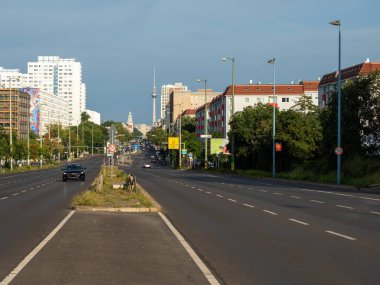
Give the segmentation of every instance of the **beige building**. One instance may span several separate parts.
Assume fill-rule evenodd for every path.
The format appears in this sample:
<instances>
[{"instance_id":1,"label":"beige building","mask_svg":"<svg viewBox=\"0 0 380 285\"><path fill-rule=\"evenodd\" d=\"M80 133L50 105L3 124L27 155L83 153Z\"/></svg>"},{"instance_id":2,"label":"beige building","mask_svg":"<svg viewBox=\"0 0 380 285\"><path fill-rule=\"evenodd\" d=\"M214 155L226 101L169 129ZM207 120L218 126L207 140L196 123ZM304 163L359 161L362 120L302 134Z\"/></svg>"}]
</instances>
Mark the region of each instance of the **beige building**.
<instances>
[{"instance_id":1,"label":"beige building","mask_svg":"<svg viewBox=\"0 0 380 285\"><path fill-rule=\"evenodd\" d=\"M185 90L173 90L170 94L170 96L167 111L168 113L166 118L170 119L166 121L166 129L169 129L170 125L175 121L179 114L188 109L196 109L205 104L205 98L208 103L215 97L219 95L221 92L216 92L211 89L198 89L197 91L193 92ZM207 98L204 97L207 96Z\"/></svg>"},{"instance_id":2,"label":"beige building","mask_svg":"<svg viewBox=\"0 0 380 285\"><path fill-rule=\"evenodd\" d=\"M12 132L16 133L17 137L21 139L27 139L28 135L30 115L30 96L27 92L22 92L17 88L6 89L0 89L0 129L2 129L9 134L10 126L11 122ZM10 114L13 116L10 119Z\"/></svg>"}]
</instances>

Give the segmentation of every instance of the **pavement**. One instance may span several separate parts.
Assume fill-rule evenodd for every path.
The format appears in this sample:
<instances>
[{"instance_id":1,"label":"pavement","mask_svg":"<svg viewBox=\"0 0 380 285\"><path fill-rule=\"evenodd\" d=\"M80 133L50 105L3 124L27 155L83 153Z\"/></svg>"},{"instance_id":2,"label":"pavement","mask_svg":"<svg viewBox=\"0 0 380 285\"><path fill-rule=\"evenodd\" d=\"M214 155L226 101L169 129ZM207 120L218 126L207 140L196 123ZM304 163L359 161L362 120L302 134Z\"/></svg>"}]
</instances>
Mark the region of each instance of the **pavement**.
<instances>
[{"instance_id":1,"label":"pavement","mask_svg":"<svg viewBox=\"0 0 380 285\"><path fill-rule=\"evenodd\" d=\"M14 278L11 283L12 285L23 284L209 284L208 280L176 237L158 213L124 213L76 211L56 234L31 260Z\"/></svg>"}]
</instances>

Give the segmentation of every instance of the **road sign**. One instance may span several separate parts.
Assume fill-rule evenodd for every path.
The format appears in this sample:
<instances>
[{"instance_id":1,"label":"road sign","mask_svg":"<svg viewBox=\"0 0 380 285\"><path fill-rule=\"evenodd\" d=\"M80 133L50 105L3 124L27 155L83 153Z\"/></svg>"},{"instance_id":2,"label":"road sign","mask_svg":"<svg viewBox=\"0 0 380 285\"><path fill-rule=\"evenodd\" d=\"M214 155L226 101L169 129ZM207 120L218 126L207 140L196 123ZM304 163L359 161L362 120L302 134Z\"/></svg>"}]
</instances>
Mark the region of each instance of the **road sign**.
<instances>
[{"instance_id":1,"label":"road sign","mask_svg":"<svg viewBox=\"0 0 380 285\"><path fill-rule=\"evenodd\" d=\"M200 135L201 138L212 138L212 135L206 135L202 134L204 135Z\"/></svg>"},{"instance_id":2,"label":"road sign","mask_svg":"<svg viewBox=\"0 0 380 285\"><path fill-rule=\"evenodd\" d=\"M114 144L110 144L108 147L108 152L113 153L117 151L117 146Z\"/></svg>"},{"instance_id":3,"label":"road sign","mask_svg":"<svg viewBox=\"0 0 380 285\"><path fill-rule=\"evenodd\" d=\"M179 137L168 137L168 148L171 149L179 149Z\"/></svg>"},{"instance_id":4,"label":"road sign","mask_svg":"<svg viewBox=\"0 0 380 285\"><path fill-rule=\"evenodd\" d=\"M276 143L275 146L275 151L277 152L281 152L282 150L282 144L280 143Z\"/></svg>"},{"instance_id":5,"label":"road sign","mask_svg":"<svg viewBox=\"0 0 380 285\"><path fill-rule=\"evenodd\" d=\"M339 156L342 155L343 155L343 148L339 146L335 148L335 154Z\"/></svg>"},{"instance_id":6,"label":"road sign","mask_svg":"<svg viewBox=\"0 0 380 285\"><path fill-rule=\"evenodd\" d=\"M190 152L188 155L189 158L192 158L193 154Z\"/></svg>"},{"instance_id":7,"label":"road sign","mask_svg":"<svg viewBox=\"0 0 380 285\"><path fill-rule=\"evenodd\" d=\"M181 152L182 150L182 154L187 154L187 149L182 149Z\"/></svg>"}]
</instances>

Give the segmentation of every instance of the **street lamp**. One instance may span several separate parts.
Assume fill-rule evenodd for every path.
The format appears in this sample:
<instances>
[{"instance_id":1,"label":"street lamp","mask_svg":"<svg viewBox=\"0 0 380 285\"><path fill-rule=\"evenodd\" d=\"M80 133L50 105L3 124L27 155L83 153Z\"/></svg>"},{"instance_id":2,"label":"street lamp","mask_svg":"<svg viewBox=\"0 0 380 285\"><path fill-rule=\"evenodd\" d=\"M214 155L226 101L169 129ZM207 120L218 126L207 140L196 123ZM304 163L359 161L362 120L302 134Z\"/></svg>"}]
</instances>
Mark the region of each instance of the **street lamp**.
<instances>
[{"instance_id":1,"label":"street lamp","mask_svg":"<svg viewBox=\"0 0 380 285\"><path fill-rule=\"evenodd\" d=\"M339 150L339 154L337 154L337 174L336 181L337 185L340 185L341 175L341 122L341 28L340 30L341 25L341 21L339 20L334 20L329 23L329 24L340 27L339 28L339 35L338 42L339 40L338 49L339 49L338 53L338 113L337 117L338 115L337 121L338 119L337 128L337 146L336 150Z\"/></svg>"},{"instance_id":2,"label":"street lamp","mask_svg":"<svg viewBox=\"0 0 380 285\"><path fill-rule=\"evenodd\" d=\"M9 77L9 125L10 123L9 127L10 151L10 170L13 170L13 153L12 155L13 149L12 132L12 98L11 81L12 77Z\"/></svg>"},{"instance_id":3,"label":"street lamp","mask_svg":"<svg viewBox=\"0 0 380 285\"><path fill-rule=\"evenodd\" d=\"M222 62L223 61L231 60L232 64L232 105L231 103L232 107L231 118L234 114L234 102L235 86L234 82L235 72L235 58L231 57L233 58L222 58ZM234 135L232 132L231 143L231 171L234 171L235 169L235 140Z\"/></svg>"},{"instance_id":4,"label":"street lamp","mask_svg":"<svg viewBox=\"0 0 380 285\"><path fill-rule=\"evenodd\" d=\"M205 162L204 166L206 170L207 168L207 137L208 129L207 131L208 126L207 121L207 79L198 79L195 81L200 82L204 82L205 87L205 98L204 115L204 131L205 139L204 137L205 143Z\"/></svg>"},{"instance_id":5,"label":"street lamp","mask_svg":"<svg viewBox=\"0 0 380 285\"><path fill-rule=\"evenodd\" d=\"M275 112L276 106L276 97L275 92L276 94L275 75L275 63L276 59L274 58L271 59L266 62L273 65L273 103L273 116L272 135L272 178L275 178L275 137L276 131L275 133L276 121L276 110Z\"/></svg>"}]
</instances>

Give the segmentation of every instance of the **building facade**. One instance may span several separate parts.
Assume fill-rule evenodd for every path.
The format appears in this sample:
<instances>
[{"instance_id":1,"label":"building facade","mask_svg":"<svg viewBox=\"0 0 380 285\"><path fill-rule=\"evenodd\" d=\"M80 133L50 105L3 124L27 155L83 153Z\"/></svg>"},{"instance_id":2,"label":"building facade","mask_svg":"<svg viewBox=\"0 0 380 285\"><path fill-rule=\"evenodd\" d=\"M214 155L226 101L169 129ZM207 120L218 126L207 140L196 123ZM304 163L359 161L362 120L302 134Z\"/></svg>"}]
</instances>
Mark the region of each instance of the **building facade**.
<instances>
[{"instance_id":1,"label":"building facade","mask_svg":"<svg viewBox=\"0 0 380 285\"><path fill-rule=\"evenodd\" d=\"M80 123L81 114L86 108L86 90L85 86L82 82L82 68L81 63L72 58L64 59L57 56L39 56L37 62L28 62L28 86L38 88L42 91L48 94L51 94L67 101L68 103L68 111L71 125L76 125Z\"/></svg>"},{"instance_id":2,"label":"building facade","mask_svg":"<svg viewBox=\"0 0 380 285\"><path fill-rule=\"evenodd\" d=\"M98 112L87 109L84 111L90 116L89 120L94 123L98 125L102 124L101 123L101 114Z\"/></svg>"},{"instance_id":3,"label":"building facade","mask_svg":"<svg viewBox=\"0 0 380 285\"><path fill-rule=\"evenodd\" d=\"M10 129L12 129L12 132L16 134L18 138L27 140L29 131L30 107L30 96L27 92L23 92L18 88L10 88L6 89L2 88L0 90L0 128L9 134Z\"/></svg>"},{"instance_id":4,"label":"building facade","mask_svg":"<svg viewBox=\"0 0 380 285\"><path fill-rule=\"evenodd\" d=\"M331 94L337 91L338 77L338 71L336 71L323 75L318 87L318 105L321 109L325 108L330 101L331 97ZM346 82L355 78L367 75L376 71L380 71L380 62L370 62L368 58L367 61L341 70L341 82L343 87Z\"/></svg>"},{"instance_id":5,"label":"building facade","mask_svg":"<svg viewBox=\"0 0 380 285\"><path fill-rule=\"evenodd\" d=\"M187 91L188 89L189 88L181 83L175 83L174 85L172 84L162 85L161 88L161 106L160 115L162 120L165 120L166 112L166 107L169 102L169 97L170 93L174 90L178 90Z\"/></svg>"},{"instance_id":6,"label":"building facade","mask_svg":"<svg viewBox=\"0 0 380 285\"><path fill-rule=\"evenodd\" d=\"M311 96L313 102L317 107L318 103L318 85L319 81L300 81L299 84L276 84L275 101L273 103L273 84L259 84L235 85L234 102L234 111L237 112L242 111L245 107L254 106L259 103L272 105L275 104L275 106L281 110L288 110L303 96ZM227 138L227 134L230 128L229 123L232 113L232 87L230 84L223 93L213 99L208 106L208 112L207 121L209 134L216 132L222 134L223 138ZM196 110L196 131L197 137L204 134L205 120L205 116L204 105Z\"/></svg>"},{"instance_id":7,"label":"building facade","mask_svg":"<svg viewBox=\"0 0 380 285\"><path fill-rule=\"evenodd\" d=\"M24 87L27 85L28 79L27 74L25 74L21 73L19 69L5 69L2 67L0 67L0 88L19 88Z\"/></svg>"}]
</instances>

